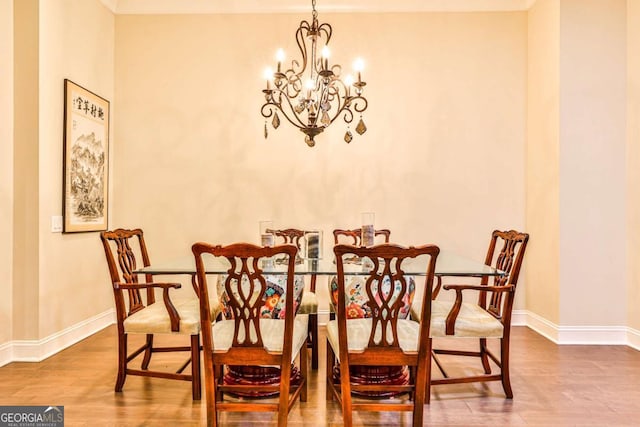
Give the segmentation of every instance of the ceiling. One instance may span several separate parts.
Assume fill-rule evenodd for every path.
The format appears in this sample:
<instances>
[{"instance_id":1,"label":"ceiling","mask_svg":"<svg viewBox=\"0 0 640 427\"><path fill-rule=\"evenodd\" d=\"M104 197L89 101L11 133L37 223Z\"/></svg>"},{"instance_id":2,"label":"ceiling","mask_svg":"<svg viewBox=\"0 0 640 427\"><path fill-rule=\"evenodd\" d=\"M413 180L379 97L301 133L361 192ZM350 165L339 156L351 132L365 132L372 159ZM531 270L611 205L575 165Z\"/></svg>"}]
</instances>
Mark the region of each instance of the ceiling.
<instances>
[{"instance_id":1,"label":"ceiling","mask_svg":"<svg viewBox=\"0 0 640 427\"><path fill-rule=\"evenodd\" d=\"M308 12L311 8L311 0L135 0L101 0L110 10L117 14L188 14L211 13L299 13ZM483 11L510 11L527 10L536 0L345 0L317 0L316 9L320 12L424 12L439 11L460 12Z\"/></svg>"}]
</instances>

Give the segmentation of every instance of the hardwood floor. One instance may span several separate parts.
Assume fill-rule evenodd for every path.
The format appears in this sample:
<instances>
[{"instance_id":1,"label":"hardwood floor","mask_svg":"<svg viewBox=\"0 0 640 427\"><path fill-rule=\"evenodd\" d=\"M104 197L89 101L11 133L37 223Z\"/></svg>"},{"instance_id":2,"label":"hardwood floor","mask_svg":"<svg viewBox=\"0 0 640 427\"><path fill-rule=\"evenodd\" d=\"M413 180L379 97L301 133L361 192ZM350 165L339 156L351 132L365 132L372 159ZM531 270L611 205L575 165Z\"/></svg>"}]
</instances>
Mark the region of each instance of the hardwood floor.
<instances>
[{"instance_id":1,"label":"hardwood floor","mask_svg":"<svg viewBox=\"0 0 640 427\"><path fill-rule=\"evenodd\" d=\"M514 400L505 400L500 383L437 386L432 389L431 404L425 408L425 425L442 426L500 425L536 426L640 426L640 352L624 346L558 346L525 327L514 327L511 342ZM122 393L113 392L116 374L116 333L112 326L40 363L13 363L0 368L0 405L65 405L65 426L200 426L204 420L203 401L192 402L190 383L149 378L128 377ZM341 410L336 402L325 402L324 367L324 331L321 327L320 370L311 372L308 402L303 404L297 403L289 417L289 425L322 426L341 425ZM355 425L377 426L388 425L410 426L411 414L387 413L357 413L353 415ZM235 413L221 415L222 424L231 426L276 425L272 414L259 413L243 414ZM477 370L479 363L458 358L443 359L454 370L468 370L467 361ZM159 354L155 356L151 365L172 367L181 358Z\"/></svg>"}]
</instances>

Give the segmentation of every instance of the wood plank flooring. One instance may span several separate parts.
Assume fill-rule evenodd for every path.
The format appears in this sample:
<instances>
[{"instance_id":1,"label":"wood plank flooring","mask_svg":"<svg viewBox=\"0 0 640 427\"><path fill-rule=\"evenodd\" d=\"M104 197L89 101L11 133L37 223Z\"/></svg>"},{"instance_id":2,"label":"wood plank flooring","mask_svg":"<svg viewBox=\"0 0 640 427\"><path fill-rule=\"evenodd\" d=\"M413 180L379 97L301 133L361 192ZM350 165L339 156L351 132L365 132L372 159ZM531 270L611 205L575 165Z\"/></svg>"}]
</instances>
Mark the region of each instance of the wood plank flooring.
<instances>
[{"instance_id":1,"label":"wood plank flooring","mask_svg":"<svg viewBox=\"0 0 640 427\"><path fill-rule=\"evenodd\" d=\"M505 400L500 383L433 386L430 405L425 406L425 424L436 426L640 426L640 352L624 346L558 346L525 327L514 327L512 335L512 380L514 400ZM12 363L0 368L0 405L65 405L65 426L202 426L206 417L202 402L192 402L190 383L150 378L128 377L122 393L113 392L116 373L116 328L112 326L40 363ZM289 417L289 424L296 426L341 426L341 411L337 402L325 402L324 365L324 331L321 327L320 370L311 372L308 402L296 405ZM411 426L411 414L390 413L357 413L353 416L355 425L376 426ZM271 426L276 424L272 414L259 413L249 414L232 413L221 415L222 425L237 426ZM442 360L453 368L452 373L477 370L479 363L474 359L448 358ZM171 367L183 359L158 353L151 365ZM449 340L436 340L434 346L455 345ZM434 376L439 375L434 365Z\"/></svg>"}]
</instances>

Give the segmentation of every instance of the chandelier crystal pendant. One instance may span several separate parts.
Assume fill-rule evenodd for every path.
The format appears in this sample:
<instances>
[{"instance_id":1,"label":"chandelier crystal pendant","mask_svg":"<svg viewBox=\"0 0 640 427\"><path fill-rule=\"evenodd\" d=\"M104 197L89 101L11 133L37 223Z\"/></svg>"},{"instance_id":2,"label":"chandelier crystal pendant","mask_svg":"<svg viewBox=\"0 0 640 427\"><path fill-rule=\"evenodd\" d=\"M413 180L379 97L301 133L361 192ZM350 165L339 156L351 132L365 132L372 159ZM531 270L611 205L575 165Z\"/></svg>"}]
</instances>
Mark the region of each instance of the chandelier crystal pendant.
<instances>
[{"instance_id":1,"label":"chandelier crystal pendant","mask_svg":"<svg viewBox=\"0 0 640 427\"><path fill-rule=\"evenodd\" d=\"M354 137L348 128L357 114L359 118L355 131L361 136L367 129L361 116L369 104L362 94L365 84L360 76L365 63L359 58L354 63L354 70L357 74L356 78L348 74L341 80L341 65L329 63L330 51L328 46L332 33L332 27L327 23L319 24L315 7L316 1L312 0L312 22L302 21L296 32L296 41L301 54L301 61L292 60L290 68L283 70L284 52L281 48L276 54L277 68L275 72L269 68L265 70L266 87L263 91L266 102L262 105L261 114L265 119L264 136L268 137L267 120L271 118L271 124L276 130L281 123L281 116L305 134L305 141L310 148L315 145L315 137L338 118L342 117L347 126L344 139L348 144ZM319 45L322 46L320 56L317 55Z\"/></svg>"}]
</instances>

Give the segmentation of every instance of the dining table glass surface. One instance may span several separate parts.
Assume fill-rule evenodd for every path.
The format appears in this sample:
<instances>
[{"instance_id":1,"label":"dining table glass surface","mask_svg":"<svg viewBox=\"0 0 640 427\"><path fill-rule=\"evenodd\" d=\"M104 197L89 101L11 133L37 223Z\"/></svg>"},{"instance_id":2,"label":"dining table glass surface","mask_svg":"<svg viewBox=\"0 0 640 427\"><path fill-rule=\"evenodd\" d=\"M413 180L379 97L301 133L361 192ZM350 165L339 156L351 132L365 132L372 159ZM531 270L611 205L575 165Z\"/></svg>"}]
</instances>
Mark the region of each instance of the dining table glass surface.
<instances>
[{"instance_id":1,"label":"dining table glass surface","mask_svg":"<svg viewBox=\"0 0 640 427\"><path fill-rule=\"evenodd\" d=\"M442 250L437 258L435 276L463 276L470 277L503 275L501 271L478 261L447 251ZM178 274L196 274L195 260L192 256L179 258L153 264L135 271L140 274L167 275ZM320 259L304 259L295 266L295 275L336 275L337 269L334 257ZM402 264L402 268L405 274L415 276L425 276L429 259L428 255L416 258L407 258ZM224 257L203 256L203 261L207 274L227 274L231 264ZM355 259L345 260L344 265L345 275L367 275L370 270L370 263ZM286 260L277 259L261 267L266 274L286 274L287 270Z\"/></svg>"}]
</instances>

